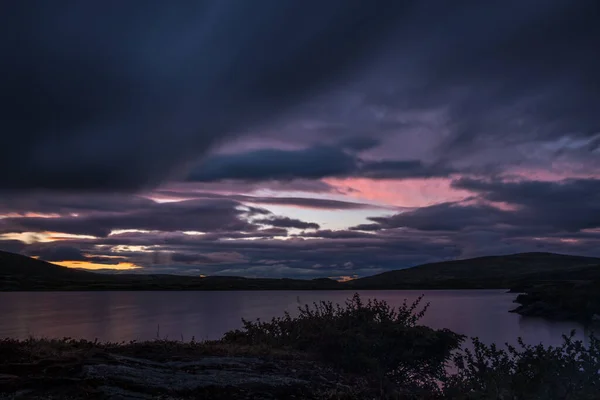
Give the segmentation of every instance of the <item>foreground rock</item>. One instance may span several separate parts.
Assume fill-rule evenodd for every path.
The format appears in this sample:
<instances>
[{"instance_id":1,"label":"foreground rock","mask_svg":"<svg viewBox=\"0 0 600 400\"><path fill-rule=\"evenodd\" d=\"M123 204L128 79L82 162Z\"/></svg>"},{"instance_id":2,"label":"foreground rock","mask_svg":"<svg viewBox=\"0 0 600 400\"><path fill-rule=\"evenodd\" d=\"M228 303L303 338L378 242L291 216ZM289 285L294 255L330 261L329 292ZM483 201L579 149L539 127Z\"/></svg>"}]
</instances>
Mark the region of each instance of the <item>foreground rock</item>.
<instances>
[{"instance_id":1,"label":"foreground rock","mask_svg":"<svg viewBox=\"0 0 600 400\"><path fill-rule=\"evenodd\" d=\"M295 399L358 398L360 390L353 381L352 377L341 375L317 363L292 357L270 356L213 356L191 352L187 357L169 349L171 356L155 351L147 352L146 357L131 356L143 350L132 345L112 348L103 347L76 349L53 358L41 353L44 358L24 362L20 360L0 360L0 399L142 399L194 399L198 398L223 399Z\"/></svg>"}]
</instances>

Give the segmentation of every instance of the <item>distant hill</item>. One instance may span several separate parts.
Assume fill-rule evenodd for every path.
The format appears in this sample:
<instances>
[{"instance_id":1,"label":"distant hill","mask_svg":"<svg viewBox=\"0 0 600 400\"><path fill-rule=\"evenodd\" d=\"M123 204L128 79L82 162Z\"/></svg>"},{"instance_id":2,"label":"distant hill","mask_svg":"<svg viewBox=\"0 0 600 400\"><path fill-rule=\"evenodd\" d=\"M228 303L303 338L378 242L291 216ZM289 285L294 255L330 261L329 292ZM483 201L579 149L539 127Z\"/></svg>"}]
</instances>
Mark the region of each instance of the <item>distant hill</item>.
<instances>
[{"instance_id":1,"label":"distant hill","mask_svg":"<svg viewBox=\"0 0 600 400\"><path fill-rule=\"evenodd\" d=\"M583 280L600 279L600 258L564 255L549 253L521 253L512 255L479 257L471 259L448 261L426 264L400 270L391 271L368 277L362 278L349 282L349 286L356 289L449 288L507 288L536 281L563 280Z\"/></svg>"},{"instance_id":2,"label":"distant hill","mask_svg":"<svg viewBox=\"0 0 600 400\"><path fill-rule=\"evenodd\" d=\"M240 277L212 276L203 278L190 276L149 274L103 274L59 266L54 264L17 254L0 251L0 291L29 290L176 290L324 290L341 288L341 283L330 279L301 280L297 279L253 279Z\"/></svg>"},{"instance_id":3,"label":"distant hill","mask_svg":"<svg viewBox=\"0 0 600 400\"><path fill-rule=\"evenodd\" d=\"M68 268L13 253L0 252L0 290L192 290L348 290L371 289L448 289L471 288L513 288L536 282L575 280L600 280L600 259L547 253L526 253L503 256L494 256L426 264L406 269L392 271L343 283L324 278L309 280L230 277L224 276L195 277L175 275L139 274L103 274Z\"/></svg>"},{"instance_id":4,"label":"distant hill","mask_svg":"<svg viewBox=\"0 0 600 400\"><path fill-rule=\"evenodd\" d=\"M96 274L89 272L60 266L30 257L12 253L0 251L0 277L9 278L64 279L78 279L93 278Z\"/></svg>"}]
</instances>

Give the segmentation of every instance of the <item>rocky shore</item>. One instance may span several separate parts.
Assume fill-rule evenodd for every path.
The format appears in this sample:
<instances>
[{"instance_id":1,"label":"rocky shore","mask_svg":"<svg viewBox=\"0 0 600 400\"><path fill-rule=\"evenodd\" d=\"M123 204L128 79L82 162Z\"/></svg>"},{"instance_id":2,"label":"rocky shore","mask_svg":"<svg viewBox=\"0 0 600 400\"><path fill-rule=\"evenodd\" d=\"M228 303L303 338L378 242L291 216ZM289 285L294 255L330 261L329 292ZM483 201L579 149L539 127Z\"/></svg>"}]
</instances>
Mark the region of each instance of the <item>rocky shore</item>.
<instances>
[{"instance_id":1,"label":"rocky shore","mask_svg":"<svg viewBox=\"0 0 600 400\"><path fill-rule=\"evenodd\" d=\"M216 343L185 343L159 340L150 342L122 344L101 344L92 342L68 340L32 340L23 341L3 340L0 345L0 399L112 399L116 400L159 399L195 399L199 398L222 399L351 399L366 398L368 391L357 377L337 372L303 355L290 352L230 346Z\"/></svg>"},{"instance_id":2,"label":"rocky shore","mask_svg":"<svg viewBox=\"0 0 600 400\"><path fill-rule=\"evenodd\" d=\"M569 320L576 321L586 324L596 324L600 322L600 282L588 281L566 281L533 285L528 287L517 288L512 291L520 293L514 301L520 305L512 311L524 316L545 318L556 320Z\"/></svg>"}]
</instances>

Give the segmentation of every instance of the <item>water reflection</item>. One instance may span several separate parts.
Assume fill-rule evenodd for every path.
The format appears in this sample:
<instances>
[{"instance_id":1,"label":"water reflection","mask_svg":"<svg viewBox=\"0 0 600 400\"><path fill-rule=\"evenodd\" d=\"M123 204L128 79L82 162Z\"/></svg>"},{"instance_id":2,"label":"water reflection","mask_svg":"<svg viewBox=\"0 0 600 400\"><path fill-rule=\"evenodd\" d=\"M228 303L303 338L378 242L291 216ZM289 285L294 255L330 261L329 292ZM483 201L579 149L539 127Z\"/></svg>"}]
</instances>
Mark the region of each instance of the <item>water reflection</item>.
<instances>
[{"instance_id":1,"label":"water reflection","mask_svg":"<svg viewBox=\"0 0 600 400\"><path fill-rule=\"evenodd\" d=\"M157 336L180 340L220 338L225 331L241 327L241 319L269 319L286 311L296 315L298 305L324 300L342 303L353 293L336 291L287 291L251 292L238 291L234 292L94 292L0 293L0 337L25 338L29 336L44 337L68 337L107 341L122 341L152 339ZM547 321L542 319L526 318L507 312L516 306L513 302L515 295L496 290L440 291L365 291L360 293L365 297L381 299L398 306L406 299L411 302L423 293L431 306L421 323L436 328L447 328L462 334L478 337L486 343L515 343L517 337L522 336L526 343L556 345L561 343L563 334L567 334L573 329L577 329L577 338L582 339L589 334L577 323Z\"/></svg>"}]
</instances>

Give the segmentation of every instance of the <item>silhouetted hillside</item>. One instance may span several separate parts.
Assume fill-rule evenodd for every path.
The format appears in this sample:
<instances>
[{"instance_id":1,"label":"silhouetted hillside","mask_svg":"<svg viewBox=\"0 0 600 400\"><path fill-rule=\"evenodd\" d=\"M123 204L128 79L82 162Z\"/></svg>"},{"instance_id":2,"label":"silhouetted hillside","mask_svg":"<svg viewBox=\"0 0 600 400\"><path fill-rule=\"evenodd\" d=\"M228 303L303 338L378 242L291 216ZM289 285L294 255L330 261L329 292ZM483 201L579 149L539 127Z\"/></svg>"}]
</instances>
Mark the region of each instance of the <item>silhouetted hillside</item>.
<instances>
[{"instance_id":1,"label":"silhouetted hillside","mask_svg":"<svg viewBox=\"0 0 600 400\"><path fill-rule=\"evenodd\" d=\"M496 256L426 264L406 269L392 271L343 283L324 278L310 280L251 278L220 276L198 277L174 275L142 274L101 274L63 267L17 254L0 252L0 290L313 290L404 289L503 288L514 288L538 282L574 280L589 280L600 279L600 259L547 253L527 253L503 256Z\"/></svg>"},{"instance_id":2,"label":"silhouetted hillside","mask_svg":"<svg viewBox=\"0 0 600 400\"><path fill-rule=\"evenodd\" d=\"M519 285L537 281L560 280L587 280L600 278L600 259L596 258L546 253L522 253L513 255L481 257L472 259L449 261L426 264L402 270L397 270L355 280L348 284L356 289L429 288L509 288Z\"/></svg>"},{"instance_id":3,"label":"silhouetted hillside","mask_svg":"<svg viewBox=\"0 0 600 400\"><path fill-rule=\"evenodd\" d=\"M240 277L212 276L203 278L190 276L150 274L102 274L64 267L21 255L5 252L0 252L0 290L6 291L15 290L316 290L339 289L343 287L339 282L329 279L302 280L298 279L253 279Z\"/></svg>"},{"instance_id":4,"label":"silhouetted hillside","mask_svg":"<svg viewBox=\"0 0 600 400\"><path fill-rule=\"evenodd\" d=\"M0 277L8 278L33 278L56 279L80 279L93 278L96 274L89 272L60 266L22 255L0 251Z\"/></svg>"}]
</instances>

